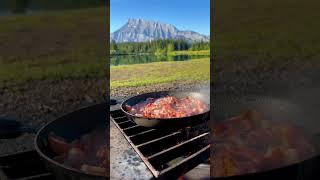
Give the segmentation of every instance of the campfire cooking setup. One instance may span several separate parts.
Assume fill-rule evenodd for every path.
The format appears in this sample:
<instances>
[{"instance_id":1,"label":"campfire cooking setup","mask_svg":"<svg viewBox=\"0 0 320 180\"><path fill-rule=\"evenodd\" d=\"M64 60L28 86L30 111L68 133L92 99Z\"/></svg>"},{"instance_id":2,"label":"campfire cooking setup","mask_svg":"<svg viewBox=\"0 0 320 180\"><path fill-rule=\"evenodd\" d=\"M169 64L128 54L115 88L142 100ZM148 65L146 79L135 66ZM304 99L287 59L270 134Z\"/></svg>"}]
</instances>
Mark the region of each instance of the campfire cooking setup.
<instances>
[{"instance_id":1,"label":"campfire cooking setup","mask_svg":"<svg viewBox=\"0 0 320 180\"><path fill-rule=\"evenodd\" d=\"M34 147L36 151L23 152L11 155L0 157L0 180L13 179L22 179L39 180L43 179L80 180L102 180L109 177L109 150L108 125L106 121L107 117L106 112L108 106L104 103L91 106L75 111L53 121L39 129L34 128L14 120L0 119L0 137L3 139L14 138L26 133L35 133Z\"/></svg>"},{"instance_id":2,"label":"campfire cooking setup","mask_svg":"<svg viewBox=\"0 0 320 180\"><path fill-rule=\"evenodd\" d=\"M318 122L317 104L309 104L295 99L258 95L238 95L222 92L216 92L211 102L212 111L210 111L210 102L209 93L197 92L162 91L141 94L121 100L110 100L110 124L106 121L108 116L106 112L109 107L105 104L100 104L84 108L73 112L59 118L38 129L14 120L0 119L0 136L3 140L17 137L24 133L36 133L34 143L35 151L21 152L0 157L0 179L55 180L59 179L94 180L127 178L138 179L209 179L209 175L215 179L270 179L274 178L289 179L319 179L320 165L320 136ZM214 115L210 121L210 112ZM110 129L110 142L108 135Z\"/></svg>"},{"instance_id":3,"label":"campfire cooking setup","mask_svg":"<svg viewBox=\"0 0 320 180\"><path fill-rule=\"evenodd\" d=\"M111 133L111 158L110 162L111 170L110 174L111 178L122 178L120 172L116 170L120 168L125 169L123 179L130 173L130 177L138 179L176 179L181 178L192 179L198 179L200 178L209 179L210 135L210 130L208 125L210 117L210 102L209 93L191 92L161 91L163 92L154 92L142 94L128 98L123 101L115 103L111 110L110 116L112 122L110 126L116 128L116 131L120 132L122 139L126 139L126 143L130 152L128 157L123 158L124 163L118 163L117 160L122 159L115 157L118 153L112 148L114 139ZM131 164L136 164L133 168ZM121 140L121 137L116 138ZM114 146L118 145L116 142Z\"/></svg>"}]
</instances>

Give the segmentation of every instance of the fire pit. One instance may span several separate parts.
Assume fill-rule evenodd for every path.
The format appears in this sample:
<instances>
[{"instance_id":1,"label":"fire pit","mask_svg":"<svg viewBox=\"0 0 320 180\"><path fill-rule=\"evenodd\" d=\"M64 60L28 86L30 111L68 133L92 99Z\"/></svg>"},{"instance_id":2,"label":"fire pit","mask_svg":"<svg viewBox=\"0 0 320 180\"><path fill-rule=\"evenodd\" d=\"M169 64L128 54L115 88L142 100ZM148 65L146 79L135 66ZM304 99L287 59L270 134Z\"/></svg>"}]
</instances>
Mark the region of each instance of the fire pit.
<instances>
[{"instance_id":1,"label":"fire pit","mask_svg":"<svg viewBox=\"0 0 320 180\"><path fill-rule=\"evenodd\" d=\"M134 151L133 157L134 156L138 155L139 158L138 162L143 162L147 168L145 172L139 172L151 175L150 178L168 179L179 178L202 163L207 163L210 155L210 145L209 141L210 135L210 131L207 123L200 123L191 127L167 129L166 130L149 128L140 126L128 119L120 109L119 104L111 108L110 117L112 122L117 128L130 145ZM111 148L112 146L112 139L111 141ZM142 177L135 177L138 179ZM111 171L111 177L112 175L112 169Z\"/></svg>"}]
</instances>

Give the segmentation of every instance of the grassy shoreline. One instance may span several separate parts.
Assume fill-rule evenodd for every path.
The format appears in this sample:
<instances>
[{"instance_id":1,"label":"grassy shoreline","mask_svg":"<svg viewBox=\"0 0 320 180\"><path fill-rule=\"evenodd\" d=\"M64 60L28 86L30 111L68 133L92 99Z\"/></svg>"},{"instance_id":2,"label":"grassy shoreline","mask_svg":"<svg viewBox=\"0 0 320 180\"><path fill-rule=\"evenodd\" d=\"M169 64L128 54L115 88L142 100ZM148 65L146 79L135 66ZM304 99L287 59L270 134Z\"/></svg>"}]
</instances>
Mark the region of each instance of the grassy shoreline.
<instances>
[{"instance_id":1,"label":"grassy shoreline","mask_svg":"<svg viewBox=\"0 0 320 180\"><path fill-rule=\"evenodd\" d=\"M197 51L177 51L169 52L168 55L174 55L172 56L181 55L205 55L210 56L210 50L201 50Z\"/></svg>"},{"instance_id":2,"label":"grassy shoreline","mask_svg":"<svg viewBox=\"0 0 320 180\"><path fill-rule=\"evenodd\" d=\"M111 67L110 76L110 83L111 89L122 87L132 87L143 86L153 84L158 84L174 82L179 81L204 81L210 79L210 58L202 58L200 59L195 59L187 61L171 62L158 62L146 64L140 64L117 66Z\"/></svg>"},{"instance_id":3,"label":"grassy shoreline","mask_svg":"<svg viewBox=\"0 0 320 180\"><path fill-rule=\"evenodd\" d=\"M206 55L210 56L210 50L202 50L194 51L190 50L187 50L183 51L174 51L166 53L138 53L124 54L120 54L112 53L109 55L114 56L119 56L136 55L167 55L171 56L184 55Z\"/></svg>"}]
</instances>

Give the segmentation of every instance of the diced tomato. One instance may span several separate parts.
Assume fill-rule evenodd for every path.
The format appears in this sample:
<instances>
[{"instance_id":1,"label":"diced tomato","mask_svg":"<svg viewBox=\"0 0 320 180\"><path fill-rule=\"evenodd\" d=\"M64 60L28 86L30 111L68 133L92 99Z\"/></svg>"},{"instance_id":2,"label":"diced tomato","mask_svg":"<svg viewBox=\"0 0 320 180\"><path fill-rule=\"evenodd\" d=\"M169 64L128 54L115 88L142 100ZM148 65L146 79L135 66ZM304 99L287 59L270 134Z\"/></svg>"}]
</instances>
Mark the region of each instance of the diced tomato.
<instances>
[{"instance_id":1,"label":"diced tomato","mask_svg":"<svg viewBox=\"0 0 320 180\"><path fill-rule=\"evenodd\" d=\"M65 154L74 146L71 144L67 143L64 139L56 137L54 135L49 135L48 140L48 141L50 148L54 153L59 154Z\"/></svg>"}]
</instances>

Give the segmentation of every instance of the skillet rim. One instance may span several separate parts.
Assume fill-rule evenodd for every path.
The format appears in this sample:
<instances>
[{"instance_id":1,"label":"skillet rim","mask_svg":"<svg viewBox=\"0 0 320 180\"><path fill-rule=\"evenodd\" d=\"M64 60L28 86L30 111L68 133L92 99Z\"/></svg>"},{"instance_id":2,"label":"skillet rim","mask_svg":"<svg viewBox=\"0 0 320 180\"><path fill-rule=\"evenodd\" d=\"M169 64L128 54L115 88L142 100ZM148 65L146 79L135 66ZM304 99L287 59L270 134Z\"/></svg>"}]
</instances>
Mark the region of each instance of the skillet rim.
<instances>
[{"instance_id":1,"label":"skillet rim","mask_svg":"<svg viewBox=\"0 0 320 180\"><path fill-rule=\"evenodd\" d=\"M163 121L161 120L170 121L180 120L184 118L187 118L200 115L204 115L208 113L210 113L210 103L204 103L209 107L208 110L202 113L190 116L186 116L179 118L147 118L143 116L141 117L134 115L128 112L124 107L128 101L138 97L140 96L152 94L170 93L187 93L187 94L191 93L204 94L199 92L193 91L178 91L172 90L174 91L167 90L169 91L156 91L139 94L140 95L130 96L130 97L125 99L120 105L121 111L126 114L125 115L129 116L133 118L141 118L149 120L156 120ZM210 99L210 96L209 97Z\"/></svg>"},{"instance_id":2,"label":"skillet rim","mask_svg":"<svg viewBox=\"0 0 320 180\"><path fill-rule=\"evenodd\" d=\"M91 108L94 107L99 106L106 105L106 103L100 103L96 104L87 106L84 106L76 110L72 111L70 111L47 123L38 130L34 139L34 146L36 151L40 156L40 157L44 159L48 162L59 168L69 171L71 171L71 173L75 173L80 175L89 177L94 178L108 178L111 176L102 176L88 173L72 167L66 166L54 160L46 155L41 149L38 144L41 140L40 134L43 133L46 128L48 128L48 126L58 121L60 121L67 116L73 114L91 107Z\"/></svg>"}]
</instances>

